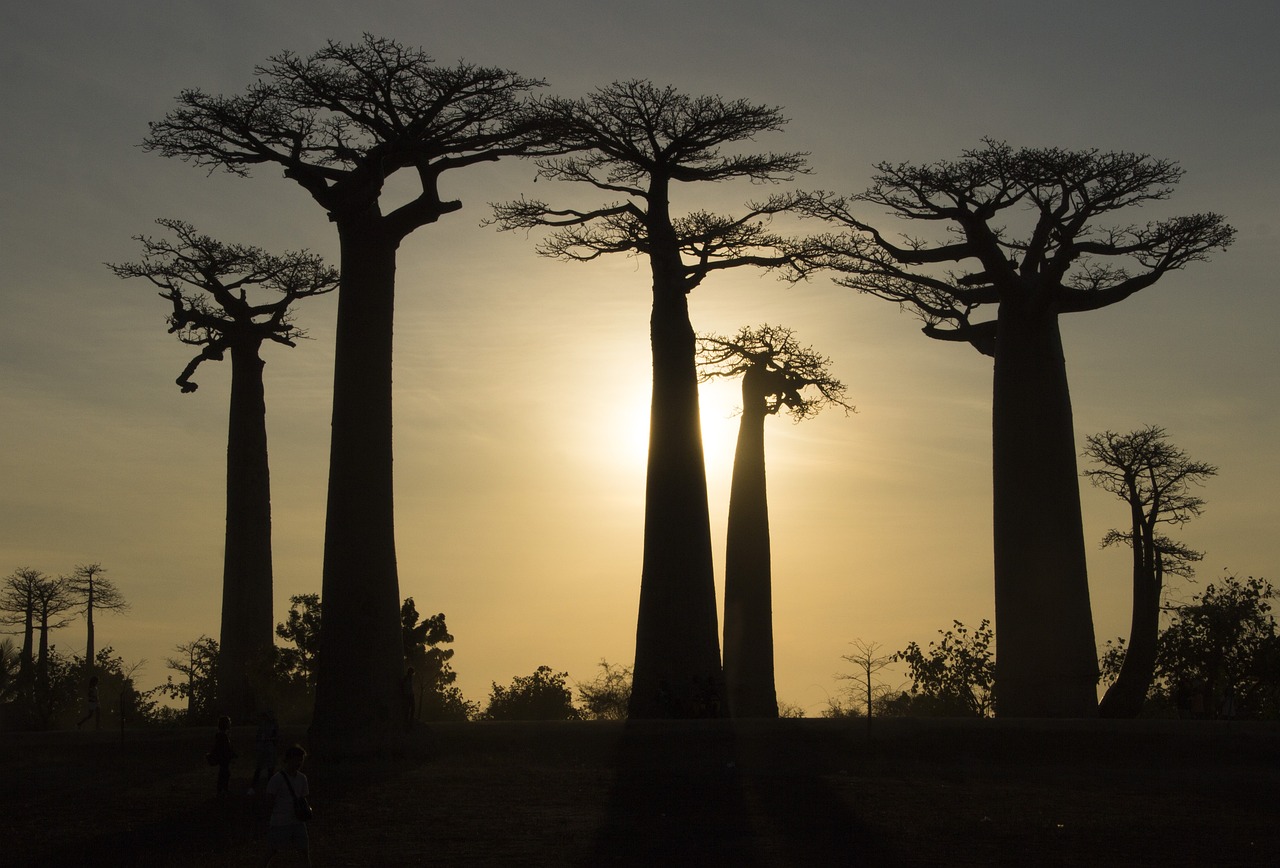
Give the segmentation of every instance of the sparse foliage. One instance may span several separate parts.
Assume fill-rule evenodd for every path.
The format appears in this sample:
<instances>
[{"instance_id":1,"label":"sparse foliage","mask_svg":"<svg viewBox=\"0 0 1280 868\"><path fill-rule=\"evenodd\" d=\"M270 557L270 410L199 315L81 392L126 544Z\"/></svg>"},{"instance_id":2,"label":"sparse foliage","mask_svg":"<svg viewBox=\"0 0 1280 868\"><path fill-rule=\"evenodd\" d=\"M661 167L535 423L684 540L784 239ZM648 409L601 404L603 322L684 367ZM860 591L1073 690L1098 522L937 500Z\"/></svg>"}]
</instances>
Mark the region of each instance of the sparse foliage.
<instances>
[{"instance_id":1,"label":"sparse foliage","mask_svg":"<svg viewBox=\"0 0 1280 868\"><path fill-rule=\"evenodd\" d=\"M578 699L582 717L589 720L626 720L632 684L632 671L630 667L618 664L610 664L607 660L601 659L598 665L600 670L592 681L577 683Z\"/></svg>"},{"instance_id":2,"label":"sparse foliage","mask_svg":"<svg viewBox=\"0 0 1280 868\"><path fill-rule=\"evenodd\" d=\"M825 406L838 406L848 413L856 409L846 401L846 386L830 373L831 359L810 347L801 345L790 328L766 324L754 328L744 327L733 337L707 333L698 337L698 360L700 380L704 382L716 378L743 376L754 371L759 381L752 390L752 397L762 396L764 414L774 415L785 409L795 422L816 416ZM747 385L744 380L744 405Z\"/></svg>"},{"instance_id":3,"label":"sparse foliage","mask_svg":"<svg viewBox=\"0 0 1280 868\"><path fill-rule=\"evenodd\" d=\"M841 656L844 660L856 666L858 671L855 675L841 674L836 677L851 682L850 694L858 697L858 701L864 709L869 732L878 698L885 696L890 690L889 686L879 682L876 678L877 674L896 659L896 655L878 653L884 648L881 644L860 639L856 639L849 644L853 646L851 653Z\"/></svg>"}]
</instances>

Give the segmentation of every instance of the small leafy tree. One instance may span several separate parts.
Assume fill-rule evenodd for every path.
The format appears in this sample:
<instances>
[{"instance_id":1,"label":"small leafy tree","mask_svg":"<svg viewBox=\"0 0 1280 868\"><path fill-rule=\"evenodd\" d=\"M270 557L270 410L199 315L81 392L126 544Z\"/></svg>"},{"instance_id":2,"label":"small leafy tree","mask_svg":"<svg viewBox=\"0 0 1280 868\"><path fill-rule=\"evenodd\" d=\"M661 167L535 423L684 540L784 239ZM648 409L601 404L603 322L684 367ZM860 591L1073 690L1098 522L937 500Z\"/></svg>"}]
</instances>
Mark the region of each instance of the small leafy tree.
<instances>
[{"instance_id":1,"label":"small leafy tree","mask_svg":"<svg viewBox=\"0 0 1280 868\"><path fill-rule=\"evenodd\" d=\"M495 682L483 715L484 719L497 721L534 720L576 720L581 716L573 705L571 692L566 683L567 673L557 673L547 666L539 666L532 675L515 677L510 686L504 688Z\"/></svg>"},{"instance_id":2,"label":"small leafy tree","mask_svg":"<svg viewBox=\"0 0 1280 868\"><path fill-rule=\"evenodd\" d=\"M940 716L966 716L989 717L995 712L995 661L990 646L994 636L989 620L985 619L972 633L961 621L954 621L951 629L939 632L941 640L930 642L926 650L913 642L892 657L907 664L912 683L911 692L915 709ZM915 697L922 697L927 701L916 704Z\"/></svg>"},{"instance_id":3,"label":"small leafy tree","mask_svg":"<svg viewBox=\"0 0 1280 868\"><path fill-rule=\"evenodd\" d=\"M1160 635L1156 669L1161 689L1176 701L1180 695L1200 695L1205 717L1226 713L1231 716L1270 717L1280 715L1280 638L1270 602L1277 592L1266 579L1227 575L1186 604L1175 607L1173 621Z\"/></svg>"},{"instance_id":4,"label":"small leafy tree","mask_svg":"<svg viewBox=\"0 0 1280 868\"><path fill-rule=\"evenodd\" d=\"M216 670L219 652L218 641L202 634L198 639L175 646L179 656L166 658L166 666L184 677L185 681L175 682L172 675L168 676L165 684L158 688L160 693L174 699L184 700L186 704L186 724L211 724L218 715L216 703Z\"/></svg>"},{"instance_id":5,"label":"small leafy tree","mask_svg":"<svg viewBox=\"0 0 1280 868\"><path fill-rule=\"evenodd\" d=\"M577 688L582 717L589 720L625 720L631 693L632 675L631 667L619 664L610 664L606 659L601 659L598 665L600 670L594 679L588 682L577 684Z\"/></svg>"},{"instance_id":6,"label":"small leafy tree","mask_svg":"<svg viewBox=\"0 0 1280 868\"><path fill-rule=\"evenodd\" d=\"M453 642L454 638L448 630L444 613L440 613L420 621L413 597L407 597L400 608L406 665L414 667L417 696L417 716L423 720L466 720L478 711L477 705L465 699L455 684L457 677L450 663L456 651L436 646Z\"/></svg>"},{"instance_id":7,"label":"small leafy tree","mask_svg":"<svg viewBox=\"0 0 1280 868\"><path fill-rule=\"evenodd\" d=\"M277 646L277 669L285 680L300 683L309 691L314 691L320 639L321 615L321 603L319 594L304 594L290 596L290 608L285 622L276 625L276 635L294 646Z\"/></svg>"}]
</instances>

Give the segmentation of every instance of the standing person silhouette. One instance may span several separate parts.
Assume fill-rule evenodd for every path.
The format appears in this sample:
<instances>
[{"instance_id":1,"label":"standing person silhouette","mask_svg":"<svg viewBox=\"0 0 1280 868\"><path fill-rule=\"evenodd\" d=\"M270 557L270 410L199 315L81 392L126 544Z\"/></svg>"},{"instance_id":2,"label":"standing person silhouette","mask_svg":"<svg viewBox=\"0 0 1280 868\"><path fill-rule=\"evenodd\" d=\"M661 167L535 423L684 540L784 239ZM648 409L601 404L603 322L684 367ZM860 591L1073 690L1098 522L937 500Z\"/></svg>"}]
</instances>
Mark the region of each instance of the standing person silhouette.
<instances>
[{"instance_id":1,"label":"standing person silhouette","mask_svg":"<svg viewBox=\"0 0 1280 868\"><path fill-rule=\"evenodd\" d=\"M100 729L100 709L98 685L99 680L96 675L90 677L87 688L86 701L87 712L85 716L76 723L78 729L92 717L95 722L95 729Z\"/></svg>"},{"instance_id":2,"label":"standing person silhouette","mask_svg":"<svg viewBox=\"0 0 1280 868\"><path fill-rule=\"evenodd\" d=\"M230 763L236 756L230 741L229 734L231 723L230 718L224 715L219 718L212 748L209 755L211 762L217 764L219 769L217 778L216 793L219 798L225 797L229 788L230 772Z\"/></svg>"},{"instance_id":3,"label":"standing person silhouette","mask_svg":"<svg viewBox=\"0 0 1280 868\"><path fill-rule=\"evenodd\" d=\"M309 794L308 780L301 770L307 754L301 746L295 744L285 752L283 768L270 779L265 790L272 801L268 830L269 849L263 864L264 868L272 862L277 853L283 850L294 850L301 853L303 863L310 867L309 841L305 819L299 816L299 802L305 800Z\"/></svg>"}]
</instances>

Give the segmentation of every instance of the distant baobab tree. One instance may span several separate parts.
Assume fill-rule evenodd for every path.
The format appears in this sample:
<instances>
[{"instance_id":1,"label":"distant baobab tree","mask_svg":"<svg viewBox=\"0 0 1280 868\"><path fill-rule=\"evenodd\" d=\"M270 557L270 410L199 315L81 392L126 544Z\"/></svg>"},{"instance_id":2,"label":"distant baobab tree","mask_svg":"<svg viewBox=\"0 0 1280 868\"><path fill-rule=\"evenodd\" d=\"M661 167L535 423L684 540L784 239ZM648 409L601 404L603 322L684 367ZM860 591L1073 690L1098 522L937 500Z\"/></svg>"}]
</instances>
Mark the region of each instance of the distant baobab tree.
<instances>
[{"instance_id":1,"label":"distant baobab tree","mask_svg":"<svg viewBox=\"0 0 1280 868\"><path fill-rule=\"evenodd\" d=\"M528 199L496 205L493 222L502 230L552 228L537 248L538 254L581 263L614 253L647 256L651 270L653 302L650 324L653 373L642 571L633 687L629 708L630 718L705 717L724 714L704 459L700 430L694 331L689 319L687 295L715 271L748 266L774 269L792 260L784 239L767 229L768 218L791 208L791 196L777 196L749 205L742 216L730 217L701 211L672 215L672 188L678 184L745 179L759 183L785 180L806 169L804 153L735 154L721 149L782 127L786 121L777 108L713 96L691 96L642 80L603 86L582 99L550 99L539 103L546 123L570 155L539 159L537 178L584 183L611 198L609 203L579 211Z\"/></svg>"},{"instance_id":2,"label":"distant baobab tree","mask_svg":"<svg viewBox=\"0 0 1280 868\"><path fill-rule=\"evenodd\" d=\"M143 246L143 259L133 263L108 265L121 278L144 278L160 288L160 296L170 303L169 328L183 343L202 348L175 380L185 394L199 388L191 379L201 362L232 357L226 481L226 523L221 623L217 676L218 698L227 714L246 720L256 708L252 674L262 669L272 651L273 614L270 487L261 345L268 341L292 347L304 333L293 320L293 305L301 299L326 293L337 287L338 272L307 251L273 255L253 246L223 243L200 233L183 221L164 219L156 221L172 235L167 238L135 237Z\"/></svg>"},{"instance_id":3,"label":"distant baobab tree","mask_svg":"<svg viewBox=\"0 0 1280 868\"><path fill-rule=\"evenodd\" d=\"M63 579L67 594L74 604L83 606L86 623L86 648L84 657L86 669L92 670L95 666L95 629L94 616L96 612L109 611L121 612L128 609L129 605L115 583L104 575L108 571L97 562L75 566L72 574Z\"/></svg>"},{"instance_id":4,"label":"distant baobab tree","mask_svg":"<svg viewBox=\"0 0 1280 868\"><path fill-rule=\"evenodd\" d=\"M312 737L342 749L372 750L401 734L398 687L402 672L393 506L392 447L392 333L397 249L413 231L463 207L461 201L441 199L438 180L447 171L526 152L543 140L524 107L523 95L543 82L501 69L460 63L443 68L421 50L367 34L355 45L332 42L308 57L284 51L256 69L257 79L241 96L213 96L196 89L181 92L178 107L152 126L144 148L245 177L255 165L274 164L309 194L335 224L340 242L341 274L337 320L331 450L322 591L330 616L326 618ZM413 174L422 189L414 198L384 214L380 202L386 180L405 169Z\"/></svg>"},{"instance_id":5,"label":"distant baobab tree","mask_svg":"<svg viewBox=\"0 0 1280 868\"><path fill-rule=\"evenodd\" d=\"M1196 461L1168 441L1164 427L1149 426L1124 434L1108 431L1087 437L1084 455L1099 465L1082 471L1092 484L1119 497L1129 506L1130 526L1127 530L1112 529L1103 537L1102 546L1121 544L1131 547L1133 596L1131 630L1120 672L1100 701L1099 712L1102 717L1131 718L1140 714L1156 672L1160 614L1165 575L1189 577L1203 554L1173 540L1158 530L1161 525L1182 525L1200 514L1205 503L1192 489L1218 473L1214 465Z\"/></svg>"},{"instance_id":6,"label":"distant baobab tree","mask_svg":"<svg viewBox=\"0 0 1280 868\"><path fill-rule=\"evenodd\" d=\"M845 228L844 234L828 237L820 263L839 272L838 284L914 309L928 338L968 344L994 359L993 430L995 587L1000 714L1013 717L1078 717L1095 715L1097 667L1085 561L1072 414L1059 322L1062 315L1099 309L1121 301L1233 241L1234 231L1219 214L1202 213L1139 224L1107 223L1113 212L1167 199L1184 172L1175 163L1141 154L1053 148L1020 148L988 139L981 148L964 152L959 159L921 165L880 163L870 188L855 197L815 194L805 210ZM862 215L866 205L885 208L892 216L947 230L929 238L893 239Z\"/></svg>"},{"instance_id":7,"label":"distant baobab tree","mask_svg":"<svg viewBox=\"0 0 1280 868\"><path fill-rule=\"evenodd\" d=\"M830 359L797 342L790 328L766 325L754 329L745 327L732 337L709 335L699 337L699 362L701 378L742 376L742 411L732 475L726 550L724 618L724 668L729 709L732 717L778 717L774 673L770 534L765 471L764 420L784 409L798 422L815 415L826 405L837 405L848 411L853 409L845 400L845 385L829 374Z\"/></svg>"}]
</instances>

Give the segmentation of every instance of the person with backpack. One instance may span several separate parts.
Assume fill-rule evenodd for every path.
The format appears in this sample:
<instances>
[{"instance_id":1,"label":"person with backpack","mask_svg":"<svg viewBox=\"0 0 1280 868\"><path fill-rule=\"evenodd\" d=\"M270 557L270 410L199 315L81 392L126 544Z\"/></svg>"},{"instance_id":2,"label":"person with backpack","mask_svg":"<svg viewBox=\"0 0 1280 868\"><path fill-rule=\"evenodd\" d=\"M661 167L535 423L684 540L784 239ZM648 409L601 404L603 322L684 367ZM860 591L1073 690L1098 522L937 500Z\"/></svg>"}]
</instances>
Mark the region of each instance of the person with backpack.
<instances>
[{"instance_id":1,"label":"person with backpack","mask_svg":"<svg viewBox=\"0 0 1280 868\"><path fill-rule=\"evenodd\" d=\"M306 823L311 817L308 780L301 770L307 754L301 746L296 744L285 751L283 768L267 782L266 792L272 804L268 828L269 850L262 865L270 865L276 854L283 850L300 851L304 865L310 866L309 843Z\"/></svg>"}]
</instances>

